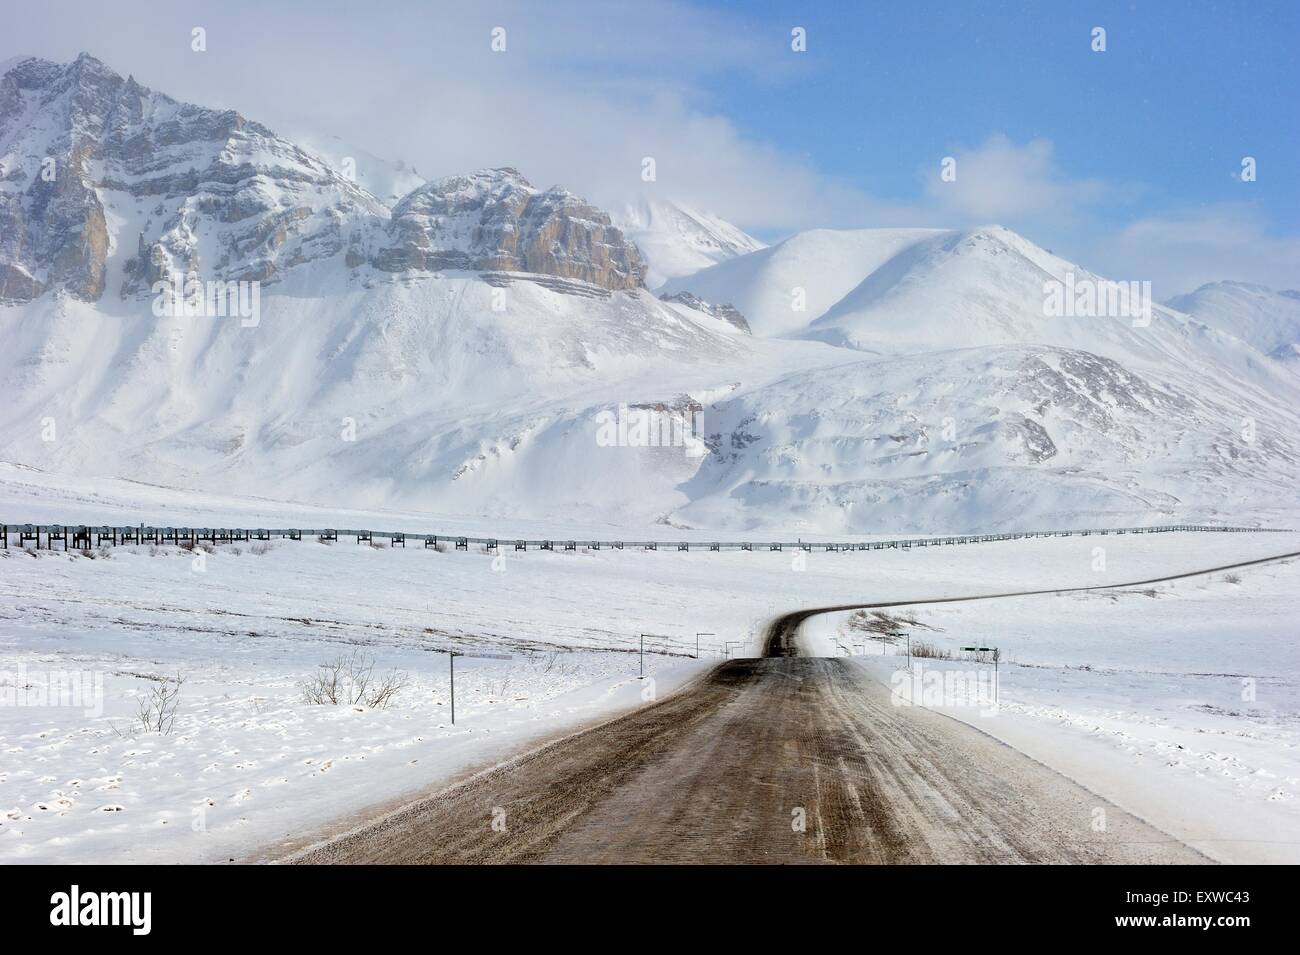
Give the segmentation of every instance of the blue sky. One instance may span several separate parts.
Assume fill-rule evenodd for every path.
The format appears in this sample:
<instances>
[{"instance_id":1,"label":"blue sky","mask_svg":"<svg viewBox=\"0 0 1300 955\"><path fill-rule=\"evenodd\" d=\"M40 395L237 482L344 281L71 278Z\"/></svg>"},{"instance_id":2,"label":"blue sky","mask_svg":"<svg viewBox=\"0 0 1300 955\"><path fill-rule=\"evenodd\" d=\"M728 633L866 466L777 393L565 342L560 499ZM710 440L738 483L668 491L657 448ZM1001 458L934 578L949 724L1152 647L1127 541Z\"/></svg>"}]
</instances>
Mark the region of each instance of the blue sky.
<instances>
[{"instance_id":1,"label":"blue sky","mask_svg":"<svg viewBox=\"0 0 1300 955\"><path fill-rule=\"evenodd\" d=\"M646 191L704 207L771 241L803 228L999 223L1112 278L1152 279L1163 297L1221 278L1300 287L1300 62L1300 4L1293 2L998 3L928 2L713 3L706 0L638 0L452 3L395 0L367 7L348 0L263 4L247 0L141 0L127 8L91 0L51 0L8 10L0 58L27 53L65 61L83 50L177 98L240 111L291 137L337 137L343 149L405 160L430 177L491 165L515 165L540 185L559 183L610 207ZM491 51L488 32L500 25L508 32L505 53ZM658 177L648 185L638 175L644 156L656 158ZM790 51L790 29L806 28L808 52ZM957 159L957 182L938 180L944 156ZM1243 156L1257 159L1257 182L1239 180ZM1107 29L1105 53L1089 48L1095 25ZM191 30L207 30L207 51L191 50Z\"/></svg>"},{"instance_id":2,"label":"blue sky","mask_svg":"<svg viewBox=\"0 0 1300 955\"><path fill-rule=\"evenodd\" d=\"M736 73L714 87L716 105L744 134L813 156L822 172L848 180L873 193L904 199L915 194L918 167L999 133L1018 143L1048 138L1065 175L1131 186L1114 197L1112 216L1156 210L1171 202L1252 201L1274 211L1278 226L1296 228L1300 201L1300 3L947 3L930 5L931 15L917 16L915 3L766 4L753 29L783 43L783 26L795 19L809 30L809 51L797 59L798 69L758 92ZM1244 155L1256 156L1263 173L1248 191L1234 177ZM1105 53L1091 51L1092 27L1107 29Z\"/></svg>"}]
</instances>

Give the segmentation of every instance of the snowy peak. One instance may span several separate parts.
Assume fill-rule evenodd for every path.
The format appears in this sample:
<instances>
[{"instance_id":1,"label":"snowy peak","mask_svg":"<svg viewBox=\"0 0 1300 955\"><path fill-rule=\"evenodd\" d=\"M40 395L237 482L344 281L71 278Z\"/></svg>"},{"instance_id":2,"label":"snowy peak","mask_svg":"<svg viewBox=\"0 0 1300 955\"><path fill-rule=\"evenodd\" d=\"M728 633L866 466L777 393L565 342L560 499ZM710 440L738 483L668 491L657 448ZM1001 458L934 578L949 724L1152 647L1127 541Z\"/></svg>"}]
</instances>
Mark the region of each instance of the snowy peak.
<instances>
[{"instance_id":1,"label":"snowy peak","mask_svg":"<svg viewBox=\"0 0 1300 955\"><path fill-rule=\"evenodd\" d=\"M1044 319L1044 282L1086 272L1056 257L1001 226L988 226L969 230L937 233L905 246L870 272L860 283L808 327L807 335L839 344L871 350L886 350L903 344L941 347L1041 340L1027 330Z\"/></svg>"},{"instance_id":2,"label":"snowy peak","mask_svg":"<svg viewBox=\"0 0 1300 955\"><path fill-rule=\"evenodd\" d=\"M616 217L616 222L641 251L648 263L647 286L656 288L669 280L694 273L727 260L764 248L763 243L721 218L672 201L657 199L643 199L625 206Z\"/></svg>"},{"instance_id":3,"label":"snowy peak","mask_svg":"<svg viewBox=\"0 0 1300 955\"><path fill-rule=\"evenodd\" d=\"M1239 364L1248 358L1240 344L1221 336L1203 340L1184 320L1151 302L1149 283L1101 278L999 225L931 235L898 251L804 330L801 336L878 354L899 354L962 347L1034 344L1084 350L1124 362L1156 362L1167 368L1201 366L1207 348L1216 353L1216 360Z\"/></svg>"},{"instance_id":4,"label":"snowy peak","mask_svg":"<svg viewBox=\"0 0 1300 955\"><path fill-rule=\"evenodd\" d=\"M57 287L84 301L96 301L108 290L126 297L146 291L156 281L192 271L209 278L275 281L286 268L334 255L344 249L352 225L387 213L381 204L325 162L231 110L213 110L181 103L123 77L84 53L69 65L29 58L12 65L0 81L0 301L26 301Z\"/></svg>"},{"instance_id":5,"label":"snowy peak","mask_svg":"<svg viewBox=\"0 0 1300 955\"><path fill-rule=\"evenodd\" d=\"M445 178L416 189L395 206L387 231L388 243L376 255L372 264L385 271L456 269L536 273L585 282L615 291L641 287L645 268L638 251L612 223L609 216L560 187L537 191L517 170L507 167Z\"/></svg>"},{"instance_id":6,"label":"snowy peak","mask_svg":"<svg viewBox=\"0 0 1300 955\"><path fill-rule=\"evenodd\" d=\"M1259 351L1281 359L1293 360L1300 347L1300 293L1290 290L1277 292L1262 286L1239 282L1224 281L1207 284L1190 293L1172 298L1166 303L1169 307L1188 314L1202 323L1240 339Z\"/></svg>"}]
</instances>

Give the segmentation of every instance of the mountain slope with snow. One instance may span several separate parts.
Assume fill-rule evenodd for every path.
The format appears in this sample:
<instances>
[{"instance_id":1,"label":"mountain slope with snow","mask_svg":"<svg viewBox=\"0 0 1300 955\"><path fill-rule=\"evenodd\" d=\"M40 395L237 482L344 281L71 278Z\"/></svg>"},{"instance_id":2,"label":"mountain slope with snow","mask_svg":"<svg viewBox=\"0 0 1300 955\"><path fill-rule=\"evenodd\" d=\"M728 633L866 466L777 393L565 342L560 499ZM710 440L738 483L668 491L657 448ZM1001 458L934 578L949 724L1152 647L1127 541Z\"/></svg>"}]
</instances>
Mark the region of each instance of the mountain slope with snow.
<instances>
[{"instance_id":1,"label":"mountain slope with snow","mask_svg":"<svg viewBox=\"0 0 1300 955\"><path fill-rule=\"evenodd\" d=\"M672 279L690 274L724 261L764 248L764 244L737 227L716 216L671 201L656 199L644 199L626 205L615 217L615 224L638 246L649 266L645 284L653 289Z\"/></svg>"},{"instance_id":2,"label":"mountain slope with snow","mask_svg":"<svg viewBox=\"0 0 1300 955\"><path fill-rule=\"evenodd\" d=\"M1241 339L1260 351L1278 358L1294 359L1300 352L1300 291L1289 290L1277 292L1259 285L1225 281L1205 285L1190 293L1170 299L1166 304L1171 308L1188 314L1211 327Z\"/></svg>"},{"instance_id":3,"label":"mountain slope with snow","mask_svg":"<svg viewBox=\"0 0 1300 955\"><path fill-rule=\"evenodd\" d=\"M679 511L679 520L705 526L724 521L743 527L781 526L830 532L865 533L887 526L914 533L930 528L980 527L1022 529L1038 526L1107 526L1127 515L1141 523L1165 521L1180 513L1196 513L1208 520L1225 520L1235 513L1267 513L1282 521L1295 511L1295 463L1300 457L1300 411L1271 402L1266 395L1212 389L1204 382L1158 382L1090 352L1040 346L1001 345L870 360L793 374L765 387L718 402L705 411L709 455L686 489L693 502ZM1256 430L1242 431L1246 417L1260 424Z\"/></svg>"}]
</instances>

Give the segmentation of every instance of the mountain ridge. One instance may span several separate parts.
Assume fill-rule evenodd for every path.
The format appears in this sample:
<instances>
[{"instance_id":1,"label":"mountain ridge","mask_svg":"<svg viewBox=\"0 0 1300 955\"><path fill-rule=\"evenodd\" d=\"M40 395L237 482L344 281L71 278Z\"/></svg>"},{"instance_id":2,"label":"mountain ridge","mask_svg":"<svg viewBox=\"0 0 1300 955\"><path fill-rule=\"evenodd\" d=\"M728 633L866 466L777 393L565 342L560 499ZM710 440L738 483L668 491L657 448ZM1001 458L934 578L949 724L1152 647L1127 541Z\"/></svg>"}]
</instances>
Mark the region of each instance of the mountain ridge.
<instances>
[{"instance_id":1,"label":"mountain ridge","mask_svg":"<svg viewBox=\"0 0 1300 955\"><path fill-rule=\"evenodd\" d=\"M656 235L682 237L682 249L645 256L612 216L559 187L538 190L509 166L419 183L390 207L331 163L233 112L187 107L89 60L66 66L23 59L0 79L0 223L14 227L0 241L0 349L10 359L9 400L0 407L0 459L72 475L129 477L194 489L278 494L332 506L405 506L434 514L587 520L605 523L850 531L1022 528L1030 521L1261 520L1294 508L1300 388L1292 365L1270 359L1229 330L1158 305L1145 326L1118 317L1052 316L1045 311L1045 282L1100 279L1003 228L812 230L752 251L703 213ZM204 313L154 313L150 280L191 269L203 277L264 283L255 322ZM684 445L611 442L602 423L626 413L658 415L673 429L699 428ZM648 291L655 264L701 256L725 259ZM40 160L53 154L61 174L41 180Z\"/></svg>"}]
</instances>

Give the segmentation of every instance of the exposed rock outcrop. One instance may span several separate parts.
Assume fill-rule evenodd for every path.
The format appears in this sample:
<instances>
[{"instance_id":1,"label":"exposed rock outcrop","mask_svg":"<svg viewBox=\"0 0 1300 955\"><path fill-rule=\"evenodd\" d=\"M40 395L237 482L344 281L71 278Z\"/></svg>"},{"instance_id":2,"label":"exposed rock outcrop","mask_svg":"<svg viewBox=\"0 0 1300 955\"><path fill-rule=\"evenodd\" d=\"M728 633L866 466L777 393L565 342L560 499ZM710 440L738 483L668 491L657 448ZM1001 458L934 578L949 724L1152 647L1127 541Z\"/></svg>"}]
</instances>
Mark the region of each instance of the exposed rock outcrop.
<instances>
[{"instance_id":1,"label":"exposed rock outcrop","mask_svg":"<svg viewBox=\"0 0 1300 955\"><path fill-rule=\"evenodd\" d=\"M730 304L712 304L687 291L683 291L672 294L660 294L660 300L681 305L725 321L747 334L752 333L748 322L739 310Z\"/></svg>"},{"instance_id":2,"label":"exposed rock outcrop","mask_svg":"<svg viewBox=\"0 0 1300 955\"><path fill-rule=\"evenodd\" d=\"M643 285L645 268L638 250L611 222L609 216L558 186L536 191L515 169L502 168L446 178L419 188L395 205L387 231L388 243L374 255L373 265L386 271L447 269L538 273L586 282L610 290L634 289Z\"/></svg>"},{"instance_id":3,"label":"exposed rock outcrop","mask_svg":"<svg viewBox=\"0 0 1300 955\"><path fill-rule=\"evenodd\" d=\"M57 287L82 300L95 301L117 277L122 296L146 293L154 281L195 271L210 279L275 281L286 268L340 252L351 234L387 217L386 209L337 170L234 111L217 111L177 102L118 74L84 53L67 66L33 58L16 62L0 80L0 299L22 302ZM109 259L119 242L136 251L123 259L119 276L109 276ZM109 234L110 219L130 224L120 237Z\"/></svg>"}]
</instances>

